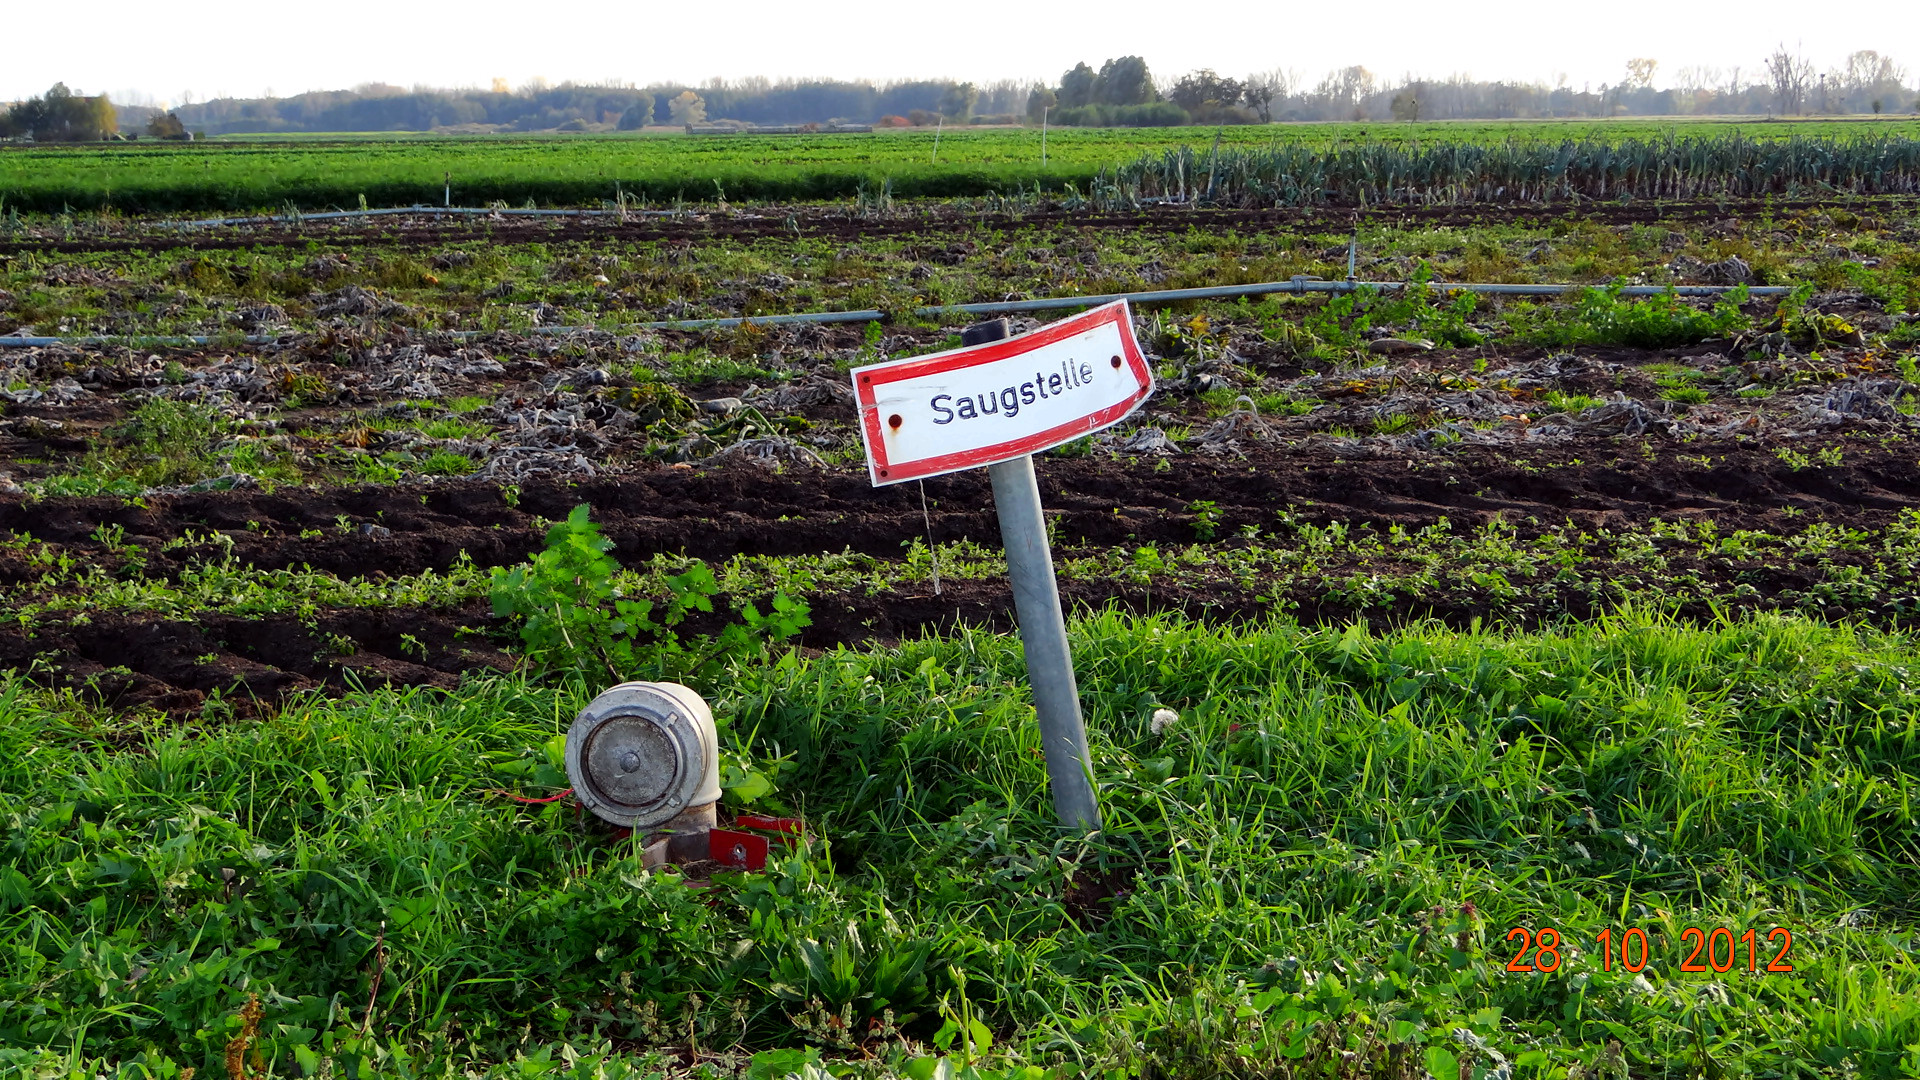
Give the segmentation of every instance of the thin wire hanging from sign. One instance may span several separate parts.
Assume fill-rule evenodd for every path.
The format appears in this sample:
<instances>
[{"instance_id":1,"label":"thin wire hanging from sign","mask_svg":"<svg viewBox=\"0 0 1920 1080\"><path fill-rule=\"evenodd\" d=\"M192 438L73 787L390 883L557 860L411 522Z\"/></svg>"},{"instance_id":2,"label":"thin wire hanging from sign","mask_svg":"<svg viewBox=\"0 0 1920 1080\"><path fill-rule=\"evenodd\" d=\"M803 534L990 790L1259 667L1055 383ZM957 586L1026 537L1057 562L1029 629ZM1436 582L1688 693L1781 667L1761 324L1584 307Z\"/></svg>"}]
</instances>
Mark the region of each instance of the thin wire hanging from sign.
<instances>
[{"instance_id":1,"label":"thin wire hanging from sign","mask_svg":"<svg viewBox=\"0 0 1920 1080\"><path fill-rule=\"evenodd\" d=\"M938 564L938 553L931 522L929 507L924 485L924 479L918 481L923 512L923 518L926 524L928 548L932 565L932 578L935 595L939 597L942 593Z\"/></svg>"}]
</instances>

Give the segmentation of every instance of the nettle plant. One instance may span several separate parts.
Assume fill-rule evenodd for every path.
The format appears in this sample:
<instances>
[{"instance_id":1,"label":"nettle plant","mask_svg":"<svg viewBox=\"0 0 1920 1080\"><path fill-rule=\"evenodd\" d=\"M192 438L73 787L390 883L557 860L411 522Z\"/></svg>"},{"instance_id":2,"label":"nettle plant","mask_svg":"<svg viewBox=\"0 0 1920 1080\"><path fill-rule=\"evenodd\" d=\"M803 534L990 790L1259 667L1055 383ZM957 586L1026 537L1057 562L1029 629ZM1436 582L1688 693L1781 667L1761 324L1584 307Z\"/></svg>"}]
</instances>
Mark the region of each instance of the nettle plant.
<instances>
[{"instance_id":1,"label":"nettle plant","mask_svg":"<svg viewBox=\"0 0 1920 1080\"><path fill-rule=\"evenodd\" d=\"M493 569L490 592L495 616L519 620L519 634L530 660L544 669L560 671L602 666L613 679L670 678L691 683L707 680L739 662L764 657L770 646L794 637L811 622L808 605L781 592L775 594L766 613L747 600L733 604L738 621L728 623L712 634L687 633L684 624L696 613L712 613L719 588L711 569L702 562L664 580L667 596L661 601L627 596L614 580L621 566L609 553L614 545L589 518L589 508L583 503L548 531L545 549L520 566Z\"/></svg>"}]
</instances>

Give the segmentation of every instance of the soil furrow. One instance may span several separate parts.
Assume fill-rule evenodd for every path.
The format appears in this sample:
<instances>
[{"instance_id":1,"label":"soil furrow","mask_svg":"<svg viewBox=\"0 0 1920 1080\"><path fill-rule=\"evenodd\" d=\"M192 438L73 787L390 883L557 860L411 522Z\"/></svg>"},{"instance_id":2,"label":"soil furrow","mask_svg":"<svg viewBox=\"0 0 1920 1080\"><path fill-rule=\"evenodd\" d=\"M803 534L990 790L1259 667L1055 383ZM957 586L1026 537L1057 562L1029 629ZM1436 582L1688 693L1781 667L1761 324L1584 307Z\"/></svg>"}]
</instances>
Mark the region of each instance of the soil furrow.
<instances>
[{"instance_id":1,"label":"soil furrow","mask_svg":"<svg viewBox=\"0 0 1920 1080\"><path fill-rule=\"evenodd\" d=\"M110 497L0 501L0 529L77 551L98 551L101 526L124 528L124 541L148 549L150 571L230 552L241 563L268 569L309 567L340 575L395 575L447 569L463 554L482 567L520 561L540 544L543 526L585 502L626 561L666 552L714 560L740 555L802 555L849 550L888 558L928 532L917 487L871 488L863 475L738 465L718 468L651 468L603 480L528 483L515 494L479 481L451 481L430 485L215 492L126 500ZM1619 528L1655 517L1711 518L1722 528L1797 531L1813 520L1871 529L1920 504L1920 474L1905 455L1853 448L1843 465L1797 467L1751 444L1694 442L1647 460L1632 443L1611 454L1604 445L1524 455L1495 448L1362 460L1262 449L1237 457L1147 460L1042 459L1042 493L1062 544L1191 542L1196 504L1210 503L1217 531L1228 535L1249 525L1270 532L1284 510L1307 522L1419 528L1444 519L1468 527L1502 516L1522 532L1571 522L1584 529ZM934 540L999 545L985 474L965 473L927 481ZM0 556L0 581L20 582L39 573L18 550Z\"/></svg>"}]
</instances>

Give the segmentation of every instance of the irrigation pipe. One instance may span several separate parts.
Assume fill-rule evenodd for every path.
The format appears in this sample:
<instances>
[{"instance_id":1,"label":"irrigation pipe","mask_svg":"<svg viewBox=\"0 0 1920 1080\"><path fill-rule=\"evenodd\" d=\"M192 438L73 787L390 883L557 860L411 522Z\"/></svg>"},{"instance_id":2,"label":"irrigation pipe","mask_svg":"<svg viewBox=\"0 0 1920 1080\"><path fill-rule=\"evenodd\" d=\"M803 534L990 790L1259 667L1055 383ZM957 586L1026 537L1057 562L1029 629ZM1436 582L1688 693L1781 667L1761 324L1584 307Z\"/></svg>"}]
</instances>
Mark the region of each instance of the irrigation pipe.
<instances>
[{"instance_id":1,"label":"irrigation pipe","mask_svg":"<svg viewBox=\"0 0 1920 1080\"><path fill-rule=\"evenodd\" d=\"M913 309L911 315L927 317L951 315L1000 315L1096 306L1123 299L1135 304L1246 297L1279 294L1345 293L1364 288L1382 291L1403 290L1408 282L1330 281L1296 278L1285 281L1240 285L1145 291L1027 300L927 306ZM749 325L776 325L796 323L840 323L882 321L887 315L876 310L661 321L632 324L626 329L721 329ZM1428 287L1436 291L1522 296L1560 296L1584 286L1559 284L1429 283ZM1671 291L1682 297L1722 296L1738 286L1674 286ZM1643 297L1665 295L1666 286L1627 286L1621 289L1622 296ZM1785 295L1793 290L1786 286L1749 286L1750 296ZM535 333L565 333L588 328L536 328Z\"/></svg>"},{"instance_id":2,"label":"irrigation pipe","mask_svg":"<svg viewBox=\"0 0 1920 1080\"><path fill-rule=\"evenodd\" d=\"M1124 299L1132 303L1157 303L1281 294L1348 293L1363 289L1394 291L1409 287L1405 282L1328 281L1298 277L1278 282L963 304L924 306L909 312L916 317L999 315L1089 307ZM545 336L603 331L609 333L657 329L695 330L800 324L839 324L884 321L888 314L878 310L651 321L606 328L589 326L533 327L528 333ZM156 347L199 345L236 341L233 337L200 335L160 336L122 335L118 336L60 337L0 336L0 347L151 345ZM1427 283L1433 291L1515 296L1559 296L1586 286L1565 284ZM1721 296L1741 286L1625 286L1619 292L1629 297L1650 297L1672 293L1685 297ZM1749 286L1750 296L1777 296L1791 293L1790 286ZM498 331L449 331L444 335L457 340L472 340ZM253 335L237 340L249 344L273 344L278 337Z\"/></svg>"},{"instance_id":3,"label":"irrigation pipe","mask_svg":"<svg viewBox=\"0 0 1920 1080\"><path fill-rule=\"evenodd\" d=\"M395 215L450 215L581 217L665 217L680 216L686 212L673 210L591 210L433 207L417 204L413 206L343 211L329 211L258 217L221 218L157 223L162 227L183 228L282 223Z\"/></svg>"}]
</instances>

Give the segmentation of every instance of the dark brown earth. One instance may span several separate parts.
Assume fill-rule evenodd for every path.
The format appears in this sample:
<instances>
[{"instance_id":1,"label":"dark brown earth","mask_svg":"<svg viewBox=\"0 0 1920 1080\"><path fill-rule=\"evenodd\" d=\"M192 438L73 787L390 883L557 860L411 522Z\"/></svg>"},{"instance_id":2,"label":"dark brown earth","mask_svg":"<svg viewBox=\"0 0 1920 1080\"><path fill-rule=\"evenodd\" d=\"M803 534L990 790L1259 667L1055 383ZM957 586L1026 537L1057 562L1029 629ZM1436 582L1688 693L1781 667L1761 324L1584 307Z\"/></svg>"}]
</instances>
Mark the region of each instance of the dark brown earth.
<instances>
[{"instance_id":1,"label":"dark brown earth","mask_svg":"<svg viewBox=\"0 0 1920 1080\"><path fill-rule=\"evenodd\" d=\"M715 561L737 555L800 555L847 549L887 557L927 531L917 486L870 487L864 475L799 469L782 472L744 464L717 468L655 467L603 480L530 482L511 506L499 488L478 482L152 496L136 502L119 498L0 499L0 528L82 552L101 549L90 535L102 525L120 525L128 541L149 548L150 571L215 554L215 543L159 551L160 544L187 533L224 532L237 559L260 568L311 567L341 575L406 574L449 567L462 551L481 567L520 561L541 542L537 519L557 520L584 502L625 561L671 552ZM1796 530L1795 519L1877 528L1920 501L1920 473L1906 452L1849 447L1845 465L1793 468L1757 444L1696 441L1683 445L1687 457L1712 461L1706 468L1669 450L1648 461L1633 442L1521 454L1503 448L1470 446L1439 457L1345 460L1327 453L1261 448L1240 457L1179 459L1160 471L1151 460L1045 458L1040 467L1043 496L1062 543L1102 545L1193 540L1191 505L1199 500L1217 503L1222 534L1250 524L1270 530L1277 512L1291 507L1305 521L1421 527L1443 518L1468 526L1503 516L1527 533L1529 520L1594 529L1641 523L1649 517L1712 517L1724 528ZM999 543L987 478L978 470L926 481L934 539ZM36 574L21 555L0 555L0 582L16 583Z\"/></svg>"},{"instance_id":2,"label":"dark brown earth","mask_svg":"<svg viewBox=\"0 0 1920 1080\"><path fill-rule=\"evenodd\" d=\"M1588 530L1643 524L1649 519L1711 518L1722 528L1796 532L1816 522L1877 529L1920 503L1920 472L1907 454L1849 446L1844 465L1792 468L1761 445L1694 441L1644 458L1639 441L1592 441L1573 450L1516 455L1489 448L1460 448L1443 458L1344 460L1328 453L1258 448L1245 458L1150 460L1042 459L1042 492L1062 547L1191 542L1195 501L1217 503L1221 537L1250 524L1272 533L1282 510L1315 524L1423 527L1444 518L1464 527L1503 517L1524 536L1567 521ZM314 567L340 575L399 575L449 567L462 552L481 567L518 562L540 544L541 525L586 502L625 562L669 552L720 561L737 554L788 555L851 550L889 559L929 530L915 485L872 489L862 476L740 464L722 468L653 468L602 481L527 483L512 506L499 488L465 480L427 485L150 496L139 503L116 498L0 500L0 527L83 557L107 557L94 532L115 524L148 555L147 573L165 577L226 550L225 540L161 550L185 533L225 535L236 559L260 568ZM237 714L269 709L289 692L366 683L453 688L464 671L511 667L483 603L452 610L366 609L323 611L309 618L207 614L179 620L112 614L0 630L0 666L41 671L44 681L81 690L113 705L188 714L215 695ZM810 594L814 624L801 638L807 648L897 638L959 625L1011 628L1009 596L1002 581L949 581L942 591ZM1270 596L1070 581L1061 585L1068 605L1178 611L1211 619L1244 619L1284 605L1309 623L1437 617L1456 624L1499 614L1466 594L1417 598L1390 611L1341 608L1316 595ZM986 476L974 472L927 481L933 537L998 545ZM18 585L43 572L17 547L0 554L0 581ZM1800 584L1774 573L1742 578L1765 596ZM1588 600L1569 596L1561 611L1583 616Z\"/></svg>"},{"instance_id":3,"label":"dark brown earth","mask_svg":"<svg viewBox=\"0 0 1920 1080\"><path fill-rule=\"evenodd\" d=\"M270 710L291 693L316 687L334 689L382 685L456 687L463 671L511 668L513 661L485 634L486 614L478 606L470 612L393 609L331 611L319 614L310 625L292 616L257 617L204 613L187 620L156 620L149 615L114 615L0 631L0 666L39 674L44 683L76 690L114 709L144 708L170 714L198 713L216 698L235 715L256 715Z\"/></svg>"}]
</instances>

